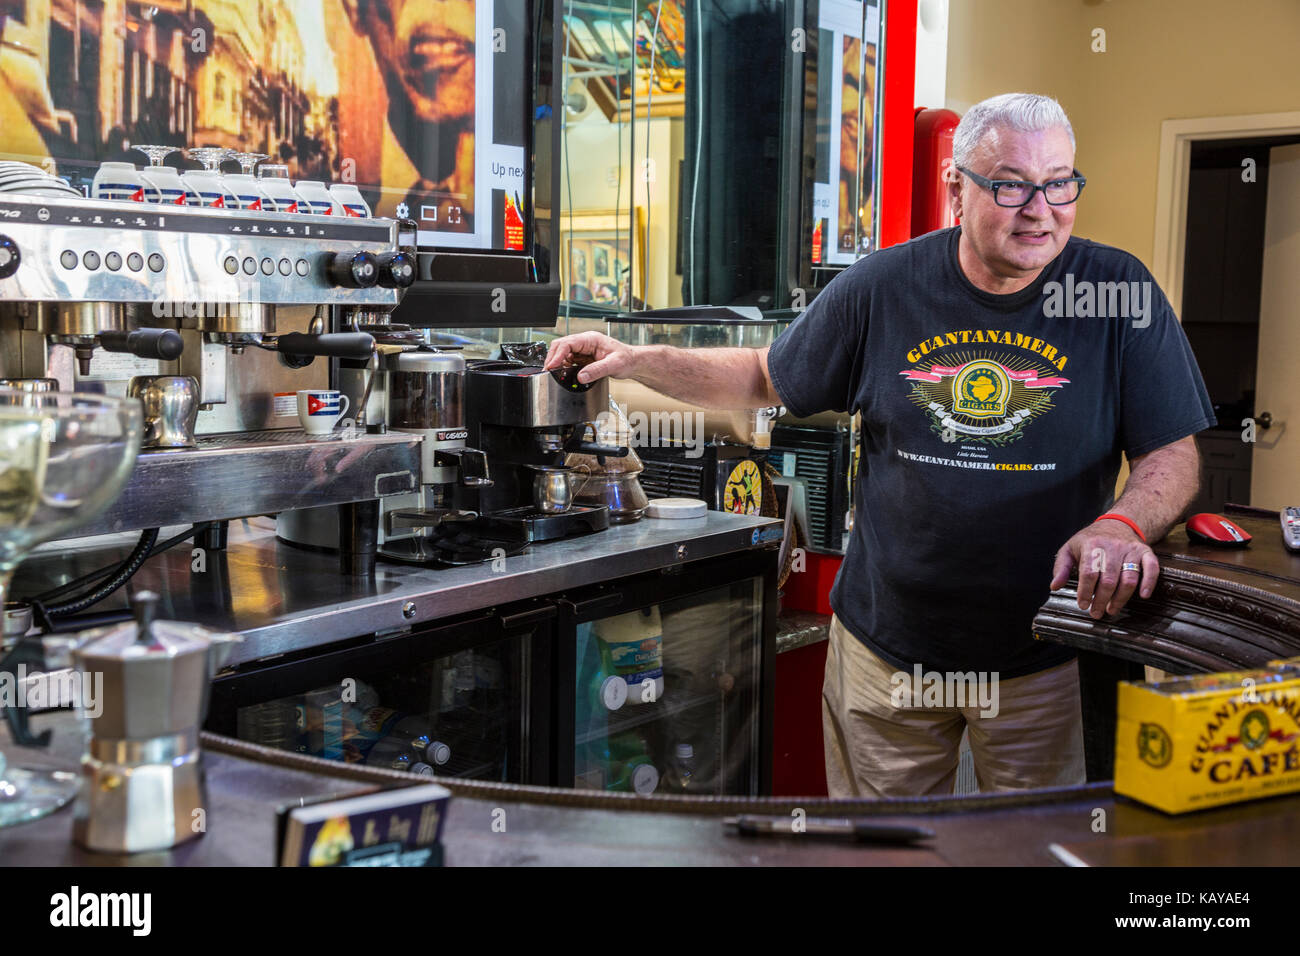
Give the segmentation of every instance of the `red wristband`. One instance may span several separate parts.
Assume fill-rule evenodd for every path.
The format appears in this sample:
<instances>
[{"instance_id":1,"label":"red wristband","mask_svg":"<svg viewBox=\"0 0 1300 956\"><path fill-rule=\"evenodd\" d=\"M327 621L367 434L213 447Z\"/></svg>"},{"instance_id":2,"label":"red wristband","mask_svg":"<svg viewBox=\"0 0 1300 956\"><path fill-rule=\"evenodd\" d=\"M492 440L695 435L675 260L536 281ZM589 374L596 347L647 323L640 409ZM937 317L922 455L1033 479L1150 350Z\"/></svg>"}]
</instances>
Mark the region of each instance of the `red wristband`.
<instances>
[{"instance_id":1,"label":"red wristband","mask_svg":"<svg viewBox=\"0 0 1300 956\"><path fill-rule=\"evenodd\" d=\"M1096 521L1107 519L1118 520L1128 525L1138 536L1146 544L1145 537L1138 525L1131 519L1125 516L1114 513L1107 513L1097 517Z\"/></svg>"}]
</instances>

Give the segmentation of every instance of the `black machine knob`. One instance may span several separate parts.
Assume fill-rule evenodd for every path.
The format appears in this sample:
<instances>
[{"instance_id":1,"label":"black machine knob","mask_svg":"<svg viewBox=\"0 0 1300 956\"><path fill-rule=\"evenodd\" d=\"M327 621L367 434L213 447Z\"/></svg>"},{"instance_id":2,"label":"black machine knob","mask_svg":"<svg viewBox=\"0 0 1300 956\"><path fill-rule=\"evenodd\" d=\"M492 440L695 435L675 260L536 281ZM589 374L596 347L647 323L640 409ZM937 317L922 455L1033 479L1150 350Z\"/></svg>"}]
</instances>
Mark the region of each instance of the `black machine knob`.
<instances>
[{"instance_id":1,"label":"black machine knob","mask_svg":"<svg viewBox=\"0 0 1300 956\"><path fill-rule=\"evenodd\" d=\"M327 268L327 273L330 279L335 285L346 288L370 288L378 283L380 275L379 266L373 254L363 251L354 253L337 253L331 259Z\"/></svg>"},{"instance_id":2,"label":"black machine knob","mask_svg":"<svg viewBox=\"0 0 1300 956\"><path fill-rule=\"evenodd\" d=\"M414 283L417 273L417 262L415 257L408 252L401 251L393 253L385 253L376 257L379 267L379 285L385 288L407 288Z\"/></svg>"},{"instance_id":3,"label":"black machine knob","mask_svg":"<svg viewBox=\"0 0 1300 956\"><path fill-rule=\"evenodd\" d=\"M8 278L14 275L21 262L21 255L17 244L8 236L0 235L0 279Z\"/></svg>"}]
</instances>

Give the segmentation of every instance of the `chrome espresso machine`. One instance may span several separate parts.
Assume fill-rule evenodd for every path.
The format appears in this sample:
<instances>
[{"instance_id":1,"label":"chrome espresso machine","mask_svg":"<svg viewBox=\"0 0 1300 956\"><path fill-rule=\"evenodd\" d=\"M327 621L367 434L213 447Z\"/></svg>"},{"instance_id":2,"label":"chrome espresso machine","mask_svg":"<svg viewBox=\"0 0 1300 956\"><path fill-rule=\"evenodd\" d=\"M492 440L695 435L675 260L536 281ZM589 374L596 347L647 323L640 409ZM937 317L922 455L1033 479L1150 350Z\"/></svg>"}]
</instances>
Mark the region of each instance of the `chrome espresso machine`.
<instances>
[{"instance_id":1,"label":"chrome espresso machine","mask_svg":"<svg viewBox=\"0 0 1300 956\"><path fill-rule=\"evenodd\" d=\"M128 486L112 509L77 533L86 535L215 521L199 544L224 547L221 520L323 505L343 515L342 570L360 574L373 568L378 500L420 488L420 436L402 431L374 433L350 421L325 436L307 435L298 424L297 391L331 386L330 360L369 364L376 353L375 338L358 328L382 322L415 279L414 222L276 213L2 193L0 208L0 384L23 385L42 378L60 389L123 395L133 377L154 375L189 376L198 387L192 446L142 451Z\"/></svg>"}]
</instances>

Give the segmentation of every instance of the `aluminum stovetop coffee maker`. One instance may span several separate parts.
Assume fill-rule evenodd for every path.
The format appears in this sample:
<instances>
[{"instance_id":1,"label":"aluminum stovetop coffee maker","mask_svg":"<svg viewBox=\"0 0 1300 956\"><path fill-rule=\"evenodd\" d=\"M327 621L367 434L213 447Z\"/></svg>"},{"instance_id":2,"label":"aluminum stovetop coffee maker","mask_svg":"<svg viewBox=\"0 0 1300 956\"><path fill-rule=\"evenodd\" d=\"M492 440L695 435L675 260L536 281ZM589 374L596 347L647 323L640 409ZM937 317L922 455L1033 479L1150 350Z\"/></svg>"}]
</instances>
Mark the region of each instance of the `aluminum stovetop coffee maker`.
<instances>
[{"instance_id":1,"label":"aluminum stovetop coffee maker","mask_svg":"<svg viewBox=\"0 0 1300 956\"><path fill-rule=\"evenodd\" d=\"M194 624L154 620L158 595L142 591L133 598L134 621L86 631L69 638L46 638L47 662L52 666L66 664L66 656L84 674L103 675L97 702L82 701L82 712L89 725L89 736L81 767L81 785L75 807L74 840L88 849L107 852L135 852L167 849L197 836L205 830L206 803L198 733L206 710L210 680L239 636L210 630Z\"/></svg>"}]
</instances>

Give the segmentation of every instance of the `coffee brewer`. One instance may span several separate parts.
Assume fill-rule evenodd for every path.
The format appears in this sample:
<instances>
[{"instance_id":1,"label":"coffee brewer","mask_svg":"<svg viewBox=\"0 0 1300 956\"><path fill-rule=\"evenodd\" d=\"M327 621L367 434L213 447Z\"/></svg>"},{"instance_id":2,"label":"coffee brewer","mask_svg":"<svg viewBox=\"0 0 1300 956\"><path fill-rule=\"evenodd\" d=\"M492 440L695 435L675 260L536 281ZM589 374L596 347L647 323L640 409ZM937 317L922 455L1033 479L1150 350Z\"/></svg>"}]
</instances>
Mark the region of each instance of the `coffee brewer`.
<instances>
[{"instance_id":1,"label":"coffee brewer","mask_svg":"<svg viewBox=\"0 0 1300 956\"><path fill-rule=\"evenodd\" d=\"M609 525L608 507L575 505L559 510L538 499L538 488L550 486L550 481L537 482L538 476L564 468L566 454L573 452L620 457L627 454L628 448L607 446L585 439L589 432L594 438L598 417L609 410L608 380L578 383L576 366L547 373L542 367L518 361L470 361L466 374L467 442L484 454L492 473L492 486L454 485L451 499L463 509L481 512L490 527L514 530L531 541L551 540L579 532L601 530Z\"/></svg>"}]
</instances>

